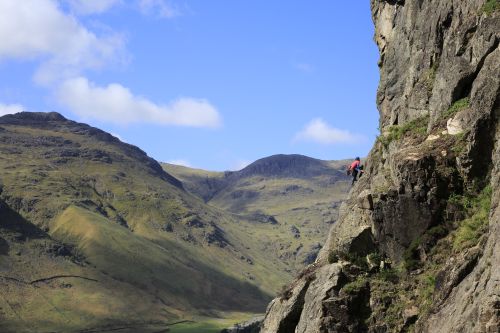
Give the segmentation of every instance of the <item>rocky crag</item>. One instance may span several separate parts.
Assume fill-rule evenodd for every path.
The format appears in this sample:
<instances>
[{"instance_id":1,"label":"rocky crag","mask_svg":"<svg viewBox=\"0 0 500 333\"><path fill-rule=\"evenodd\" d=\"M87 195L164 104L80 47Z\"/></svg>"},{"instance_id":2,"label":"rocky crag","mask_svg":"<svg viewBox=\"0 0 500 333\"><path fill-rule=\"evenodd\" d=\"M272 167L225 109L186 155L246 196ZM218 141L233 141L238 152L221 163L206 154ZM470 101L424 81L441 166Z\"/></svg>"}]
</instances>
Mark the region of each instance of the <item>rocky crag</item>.
<instances>
[{"instance_id":1,"label":"rocky crag","mask_svg":"<svg viewBox=\"0 0 500 333\"><path fill-rule=\"evenodd\" d=\"M375 39L380 51L380 83L377 96L381 133L366 162L366 176L360 179L341 208L339 220L332 228L327 242L315 263L309 267L270 304L261 331L266 333L351 332L499 332L500 318L500 131L498 120L500 113L500 3L494 0L371 0L373 18L376 28Z\"/></svg>"}]
</instances>

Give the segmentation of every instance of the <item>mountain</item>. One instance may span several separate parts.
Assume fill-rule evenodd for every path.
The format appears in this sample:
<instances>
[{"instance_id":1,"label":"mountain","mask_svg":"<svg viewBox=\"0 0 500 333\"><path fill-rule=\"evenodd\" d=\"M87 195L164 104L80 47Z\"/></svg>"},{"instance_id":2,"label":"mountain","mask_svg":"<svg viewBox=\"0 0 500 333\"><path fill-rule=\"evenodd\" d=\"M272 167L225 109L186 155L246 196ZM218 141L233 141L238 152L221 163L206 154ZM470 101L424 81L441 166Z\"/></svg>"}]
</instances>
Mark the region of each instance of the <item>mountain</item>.
<instances>
[{"instance_id":1,"label":"mountain","mask_svg":"<svg viewBox=\"0 0 500 333\"><path fill-rule=\"evenodd\" d=\"M498 332L500 328L500 125L500 3L495 0L477 0L463 1L371 0L376 42L380 52L380 81L377 97L381 132L366 161L366 173L352 189L340 209L340 216L329 232L329 238L314 264L309 266L270 304L260 332L266 333L381 332L449 333L454 332Z\"/></svg>"},{"instance_id":2,"label":"mountain","mask_svg":"<svg viewBox=\"0 0 500 333\"><path fill-rule=\"evenodd\" d=\"M66 119L58 113L22 113L0 117L0 263L0 331L9 332L101 330L131 327L138 331L146 331L145 325L163 325L197 316L222 317L227 311L255 313L262 312L270 298L291 275L286 264L276 256L262 251L259 239L247 238L248 229L259 229L261 224L236 218L232 215L209 205L185 191L183 184L142 151L98 129Z\"/></svg>"},{"instance_id":3,"label":"mountain","mask_svg":"<svg viewBox=\"0 0 500 333\"><path fill-rule=\"evenodd\" d=\"M338 178L345 178L343 170L344 165L348 161L335 161L331 162L319 160L305 156L295 154L291 155L286 155L280 154L257 160L241 170L229 174L234 181L244 178L248 178L257 176L273 178L287 178L310 179L315 177L328 175L333 173Z\"/></svg>"},{"instance_id":4,"label":"mountain","mask_svg":"<svg viewBox=\"0 0 500 333\"><path fill-rule=\"evenodd\" d=\"M0 117L0 281L2 291L0 301L0 332L105 331L157 332L178 322L210 320L208 327L216 327L235 318L248 318L254 313L262 313L270 299L296 272L315 259L331 225L338 217L338 207L350 186L343 170L345 162L322 161L298 155L279 155L262 159L237 172L217 173L158 163L141 150L99 129L69 120L57 113L24 112ZM228 318L214 324L212 318Z\"/></svg>"},{"instance_id":5,"label":"mountain","mask_svg":"<svg viewBox=\"0 0 500 333\"><path fill-rule=\"evenodd\" d=\"M251 228L248 232L260 240L265 252L274 254L287 264L288 270L294 273L314 261L329 229L338 217L338 208L350 187L349 177L345 176L345 166L349 161L323 161L300 155L275 155L258 160L239 171L231 172L211 172L167 164L162 164L165 170L180 180L188 191L202 198L206 203L231 213L235 218L266 227Z\"/></svg>"}]
</instances>

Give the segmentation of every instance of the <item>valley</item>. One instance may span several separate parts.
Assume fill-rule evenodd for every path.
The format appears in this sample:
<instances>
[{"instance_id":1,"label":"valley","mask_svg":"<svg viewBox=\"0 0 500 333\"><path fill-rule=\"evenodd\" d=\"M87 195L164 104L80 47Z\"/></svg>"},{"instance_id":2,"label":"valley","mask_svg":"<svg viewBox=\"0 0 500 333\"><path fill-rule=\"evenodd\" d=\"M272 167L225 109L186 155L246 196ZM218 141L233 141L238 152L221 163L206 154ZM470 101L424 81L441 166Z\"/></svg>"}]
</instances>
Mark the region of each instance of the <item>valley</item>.
<instances>
[{"instance_id":1,"label":"valley","mask_svg":"<svg viewBox=\"0 0 500 333\"><path fill-rule=\"evenodd\" d=\"M84 331L92 328L109 329L138 325L165 325L181 321L207 322L208 327L222 325L220 320L239 321L264 311L269 300L305 265L313 261L326 237L328 229L338 216L338 206L349 188L343 162L327 162L296 155L264 158L237 172L216 173L157 163L138 148L123 142L101 130L69 120L56 113L23 113L0 117L0 283L2 287L0 302L0 328L2 332Z\"/></svg>"},{"instance_id":2,"label":"valley","mask_svg":"<svg viewBox=\"0 0 500 333\"><path fill-rule=\"evenodd\" d=\"M164 169L182 182L188 191L198 196L210 205L224 210L239 220L248 221L246 232L253 238L257 238L264 244L263 251L274 253L283 261L288 264L287 270L294 272L313 262L321 247L321 240L338 217L338 208L351 187L344 171L348 161L321 161L301 155L276 155L256 161L240 171L219 173L193 169L163 163Z\"/></svg>"}]
</instances>

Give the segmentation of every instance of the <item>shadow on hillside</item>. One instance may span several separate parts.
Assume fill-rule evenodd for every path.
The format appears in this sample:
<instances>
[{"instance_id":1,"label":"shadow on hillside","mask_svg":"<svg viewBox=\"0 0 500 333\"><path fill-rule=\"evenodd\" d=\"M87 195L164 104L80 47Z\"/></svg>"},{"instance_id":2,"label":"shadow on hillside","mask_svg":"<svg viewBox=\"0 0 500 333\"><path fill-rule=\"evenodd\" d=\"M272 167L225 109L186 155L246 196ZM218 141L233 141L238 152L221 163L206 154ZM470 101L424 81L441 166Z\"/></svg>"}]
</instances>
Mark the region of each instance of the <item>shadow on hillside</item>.
<instances>
[{"instance_id":1,"label":"shadow on hillside","mask_svg":"<svg viewBox=\"0 0 500 333\"><path fill-rule=\"evenodd\" d=\"M50 238L47 234L39 228L25 219L6 204L2 201L0 201L0 231L6 231L14 233L17 233L16 238L19 241L23 241L27 239L33 239Z\"/></svg>"},{"instance_id":2,"label":"shadow on hillside","mask_svg":"<svg viewBox=\"0 0 500 333\"><path fill-rule=\"evenodd\" d=\"M273 297L249 282L239 280L190 256L186 262L174 260L168 270L174 270L178 272L178 276L191 277L189 286L176 286L180 281L172 281L160 272L166 268L160 268L153 259L143 261L143 265L151 270L149 286L142 281L138 284L132 281L128 282L136 287L144 290L156 297L162 298L163 290L176 298L184 300L190 307L199 311L206 316L215 316L214 311L228 311L260 313L265 312L267 306ZM163 239L162 241L152 242L166 248L171 248L176 245L170 241Z\"/></svg>"},{"instance_id":3,"label":"shadow on hillside","mask_svg":"<svg viewBox=\"0 0 500 333\"><path fill-rule=\"evenodd\" d=\"M210 298L198 304L190 304L196 309L200 310L209 309L204 311L204 315L210 316L214 316L209 310L261 313L265 312L267 306L273 297L263 291L257 286L245 281L241 281L235 278L213 268L201 262L197 261L193 263L202 273L207 282L212 281L217 282L206 286L204 292L192 295L196 300L205 297ZM186 297L187 295L178 295ZM207 292L209 288L211 292Z\"/></svg>"},{"instance_id":4,"label":"shadow on hillside","mask_svg":"<svg viewBox=\"0 0 500 333\"><path fill-rule=\"evenodd\" d=\"M172 306L179 305L180 298L191 298L190 307L180 308L178 314L185 314L189 317L194 314L215 318L219 317L221 311L263 313L271 297L250 284L239 281L225 274L209 268L204 268L207 280L219 278L218 287L214 284L200 285L200 290L211 291L204 294L184 293L180 290L172 295L175 299L170 299L161 292L162 283L155 279L149 284L131 283L111 274L103 273L112 279L99 279L99 283L104 283L100 286L112 291L116 301L109 303L113 311L112 315L106 311L102 313L94 311L91 305L73 309L65 307L63 316L50 300L53 295L51 286L45 285L37 289L37 293L49 302L43 317L37 317L38 312L29 320L23 317L9 320L5 322L0 321L0 332L31 332L34 324L37 328L37 332L71 332L75 333L106 332L112 332L116 331L145 333L164 332L172 322L183 321L182 317L178 318L165 316L165 306ZM86 299L88 295L97 295L99 291L94 282L85 281L81 284L75 284L71 290L83 292L72 295L76 298L80 298L76 304ZM134 289L127 288L124 284L128 284L134 288L141 289L153 297L139 298L133 301L140 305L136 309L128 294ZM80 318L89 318L88 323L81 322ZM205 266L202 264L193 262L193 265Z\"/></svg>"},{"instance_id":5,"label":"shadow on hillside","mask_svg":"<svg viewBox=\"0 0 500 333\"><path fill-rule=\"evenodd\" d=\"M9 251L9 245L6 240L1 237L0 238L0 255L7 255Z\"/></svg>"}]
</instances>

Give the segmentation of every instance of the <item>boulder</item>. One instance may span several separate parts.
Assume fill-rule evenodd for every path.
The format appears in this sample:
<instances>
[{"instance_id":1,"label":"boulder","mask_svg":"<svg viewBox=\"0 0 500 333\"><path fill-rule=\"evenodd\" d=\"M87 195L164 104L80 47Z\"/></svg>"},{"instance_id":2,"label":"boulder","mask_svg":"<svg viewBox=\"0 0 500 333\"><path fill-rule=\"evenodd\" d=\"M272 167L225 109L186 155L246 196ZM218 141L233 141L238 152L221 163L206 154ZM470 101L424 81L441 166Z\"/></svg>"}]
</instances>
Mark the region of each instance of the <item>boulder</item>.
<instances>
[{"instance_id":1,"label":"boulder","mask_svg":"<svg viewBox=\"0 0 500 333\"><path fill-rule=\"evenodd\" d=\"M370 190L364 190L358 195L357 199L358 207L362 209L374 210L373 209L373 199L372 194Z\"/></svg>"},{"instance_id":2,"label":"boulder","mask_svg":"<svg viewBox=\"0 0 500 333\"><path fill-rule=\"evenodd\" d=\"M447 122L447 130L448 134L452 135L456 135L460 134L464 132L464 125L460 120L455 117L456 118L450 118Z\"/></svg>"}]
</instances>

